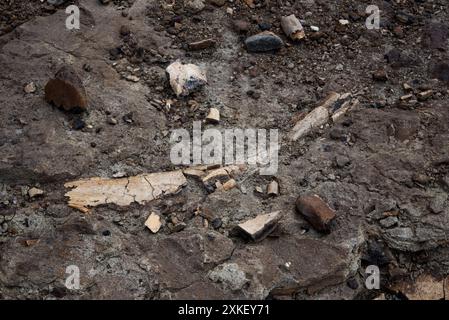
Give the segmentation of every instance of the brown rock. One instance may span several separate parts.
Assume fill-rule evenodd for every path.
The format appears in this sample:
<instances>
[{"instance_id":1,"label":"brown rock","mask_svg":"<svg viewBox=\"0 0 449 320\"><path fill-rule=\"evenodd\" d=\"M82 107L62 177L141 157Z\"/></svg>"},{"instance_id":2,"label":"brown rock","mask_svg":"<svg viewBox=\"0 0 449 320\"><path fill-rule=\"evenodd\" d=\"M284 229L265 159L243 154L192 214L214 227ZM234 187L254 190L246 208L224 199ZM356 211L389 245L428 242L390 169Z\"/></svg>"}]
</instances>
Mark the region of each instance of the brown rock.
<instances>
[{"instance_id":1,"label":"brown rock","mask_svg":"<svg viewBox=\"0 0 449 320\"><path fill-rule=\"evenodd\" d=\"M76 112L81 112L86 110L87 106L87 96L82 82L73 68L69 66L63 66L56 74L54 79L52 79L45 85L45 100L50 103L53 103L55 106L60 107L67 111Z\"/></svg>"},{"instance_id":2,"label":"brown rock","mask_svg":"<svg viewBox=\"0 0 449 320\"><path fill-rule=\"evenodd\" d=\"M388 77L386 71L382 69L379 69L373 73L373 79L376 81L382 82L386 82L388 79Z\"/></svg>"},{"instance_id":3,"label":"brown rock","mask_svg":"<svg viewBox=\"0 0 449 320\"><path fill-rule=\"evenodd\" d=\"M248 32L250 28L250 24L246 21L242 20L235 20L234 23L234 29L239 33L246 33Z\"/></svg>"},{"instance_id":4,"label":"brown rock","mask_svg":"<svg viewBox=\"0 0 449 320\"><path fill-rule=\"evenodd\" d=\"M332 221L336 216L335 211L328 206L318 195L306 195L298 198L296 202L296 208L299 213L303 215L308 222L313 226L313 228L320 232L326 233L330 233L330 225Z\"/></svg>"}]
</instances>

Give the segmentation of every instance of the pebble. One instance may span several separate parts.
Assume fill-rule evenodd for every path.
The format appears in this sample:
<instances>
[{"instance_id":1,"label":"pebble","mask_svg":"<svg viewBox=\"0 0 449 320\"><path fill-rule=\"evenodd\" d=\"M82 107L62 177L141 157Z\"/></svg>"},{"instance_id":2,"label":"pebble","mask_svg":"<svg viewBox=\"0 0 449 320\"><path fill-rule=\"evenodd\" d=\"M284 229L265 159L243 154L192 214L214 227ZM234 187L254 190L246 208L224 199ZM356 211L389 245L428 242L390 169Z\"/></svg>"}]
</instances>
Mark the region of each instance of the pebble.
<instances>
[{"instance_id":1,"label":"pebble","mask_svg":"<svg viewBox=\"0 0 449 320\"><path fill-rule=\"evenodd\" d=\"M242 20L235 20L233 24L234 26L234 30L239 33L246 33L248 32L250 28L250 24L246 21Z\"/></svg>"},{"instance_id":2,"label":"pebble","mask_svg":"<svg viewBox=\"0 0 449 320\"><path fill-rule=\"evenodd\" d=\"M222 221L220 218L216 218L212 220L211 223L212 227L216 230L220 228L221 227L223 222Z\"/></svg>"},{"instance_id":3,"label":"pebble","mask_svg":"<svg viewBox=\"0 0 449 320\"><path fill-rule=\"evenodd\" d=\"M112 125L116 125L118 123L116 119L113 117L108 117L107 121L108 123L108 124Z\"/></svg>"},{"instance_id":4,"label":"pebble","mask_svg":"<svg viewBox=\"0 0 449 320\"><path fill-rule=\"evenodd\" d=\"M249 52L264 52L276 50L280 49L284 44L281 38L272 32L268 31L265 31L258 34L252 36L246 39L245 42L246 47Z\"/></svg>"}]
</instances>

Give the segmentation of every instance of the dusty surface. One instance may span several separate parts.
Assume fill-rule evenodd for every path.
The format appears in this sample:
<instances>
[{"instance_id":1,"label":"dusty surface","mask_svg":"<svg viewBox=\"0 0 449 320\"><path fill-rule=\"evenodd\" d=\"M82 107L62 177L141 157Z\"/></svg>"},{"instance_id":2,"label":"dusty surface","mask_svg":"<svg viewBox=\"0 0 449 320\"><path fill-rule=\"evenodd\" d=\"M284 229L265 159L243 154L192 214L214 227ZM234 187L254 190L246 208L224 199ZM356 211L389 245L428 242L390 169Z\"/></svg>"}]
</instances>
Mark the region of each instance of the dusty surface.
<instances>
[{"instance_id":1,"label":"dusty surface","mask_svg":"<svg viewBox=\"0 0 449 320\"><path fill-rule=\"evenodd\" d=\"M374 1L255 1L255 9L235 0L220 6L208 4L199 12L193 12L179 2L168 8L162 0L111 1L107 7L96 1L81 0L81 31L68 31L64 26L66 15L63 7L51 14L43 11L40 1L30 1L31 11L10 0L1 3L0 79L0 298L44 299L65 298L119 298L144 299L212 298L341 299L374 298L382 292L387 299L403 299L406 294L392 290L392 284L430 274L439 281L448 275L449 265L449 139L449 103L448 8L445 0L397 1L376 1L381 9L381 30L366 30L364 9ZM170 163L170 130L183 127L190 130L194 120L204 120L211 106L220 109L221 124L202 127L279 129L281 141L279 171L273 178L249 171L236 178L239 188L209 194L201 181L188 176L186 185L179 193L142 204L97 206L87 215L67 206L65 182L94 177L130 176L178 169ZM81 77L89 99L88 114L70 115L44 102L44 86L64 63L72 65ZM292 143L286 137L302 113L311 111L331 91L352 93L361 104L332 125L325 126ZM209 85L187 98L176 98L166 78L165 68L176 59L206 68ZM336 211L337 217L329 235L318 234L294 209L297 196L308 193L317 194ZM230 232L235 225L262 214L280 210L284 215L271 236L257 243L246 242ZM277 53L247 53L243 40L267 27L289 44ZM280 17L293 14L303 19L307 38L298 44L291 43L280 30ZM381 290L365 289L365 266L374 264L381 269ZM81 273L81 289L72 291L64 287L67 265L78 265ZM280 183L280 196L271 198L253 190L267 185L274 177ZM144 225L151 211L161 215L162 227L155 235ZM197 51L188 51L189 43L213 37L217 46ZM198 208L220 219L220 224L206 223ZM30 198L27 191L34 186L45 191L44 195ZM236 19L248 23L248 30L242 33L234 28ZM387 81L375 81L372 75L386 70ZM418 94L433 89L432 97L418 102ZM23 88L32 81L37 86L34 93L26 94ZM412 98L400 101L407 93L402 84L410 84ZM349 19L349 25L341 26L338 19ZM310 25L319 26L320 33L311 32ZM119 32L126 25L131 33ZM171 98L171 108L164 105ZM86 123L79 131L79 121Z\"/></svg>"}]
</instances>

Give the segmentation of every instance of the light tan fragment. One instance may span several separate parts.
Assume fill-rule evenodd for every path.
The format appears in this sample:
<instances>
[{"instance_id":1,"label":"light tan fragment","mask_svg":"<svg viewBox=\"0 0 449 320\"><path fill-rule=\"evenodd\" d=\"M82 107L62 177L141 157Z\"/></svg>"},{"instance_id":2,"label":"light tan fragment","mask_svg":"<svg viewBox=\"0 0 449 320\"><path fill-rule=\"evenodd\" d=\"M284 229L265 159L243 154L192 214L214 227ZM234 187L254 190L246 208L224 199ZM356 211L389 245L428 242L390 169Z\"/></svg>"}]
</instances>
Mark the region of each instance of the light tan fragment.
<instances>
[{"instance_id":1,"label":"light tan fragment","mask_svg":"<svg viewBox=\"0 0 449 320\"><path fill-rule=\"evenodd\" d=\"M97 206L102 204L113 203L120 206L127 206L134 202L141 204L160 198L166 194L170 194L178 192L182 186L186 185L187 181L181 170L176 171L144 174L131 177L115 179L101 178L98 177L69 182L65 184L65 188L75 188L65 194L69 199L68 205L83 212L87 212L89 207Z\"/></svg>"},{"instance_id":2,"label":"light tan fragment","mask_svg":"<svg viewBox=\"0 0 449 320\"><path fill-rule=\"evenodd\" d=\"M274 230L282 216L280 211L276 211L271 213L259 215L255 218L247 221L238 225L237 228L244 232L248 236L254 241L258 241L262 240L267 236Z\"/></svg>"},{"instance_id":3,"label":"light tan fragment","mask_svg":"<svg viewBox=\"0 0 449 320\"><path fill-rule=\"evenodd\" d=\"M304 38L305 36L305 32L303 27L300 22L296 17L296 16L292 14L292 15L281 17L281 26L285 34L293 40L300 40Z\"/></svg>"},{"instance_id":4,"label":"light tan fragment","mask_svg":"<svg viewBox=\"0 0 449 320\"><path fill-rule=\"evenodd\" d=\"M161 221L160 216L152 212L148 218L145 223L145 225L151 232L156 233L158 232L162 224Z\"/></svg>"},{"instance_id":5,"label":"light tan fragment","mask_svg":"<svg viewBox=\"0 0 449 320\"><path fill-rule=\"evenodd\" d=\"M206 176L202 179L204 184L212 180L219 180L220 178L227 177L240 174L245 170L244 166L231 165L229 166L223 167L209 171Z\"/></svg>"},{"instance_id":6,"label":"light tan fragment","mask_svg":"<svg viewBox=\"0 0 449 320\"><path fill-rule=\"evenodd\" d=\"M226 183L225 182L222 186L223 190L226 191L230 190L236 187L237 185L236 181L233 179L228 180Z\"/></svg>"}]
</instances>

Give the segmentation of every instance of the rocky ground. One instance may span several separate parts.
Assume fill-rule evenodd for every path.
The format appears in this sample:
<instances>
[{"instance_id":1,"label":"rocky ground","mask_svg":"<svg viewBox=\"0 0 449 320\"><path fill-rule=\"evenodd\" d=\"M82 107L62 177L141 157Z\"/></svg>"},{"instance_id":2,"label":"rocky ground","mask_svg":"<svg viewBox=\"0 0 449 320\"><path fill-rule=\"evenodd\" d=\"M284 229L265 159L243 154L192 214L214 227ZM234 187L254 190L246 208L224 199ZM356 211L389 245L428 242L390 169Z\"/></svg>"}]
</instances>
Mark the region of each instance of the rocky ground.
<instances>
[{"instance_id":1,"label":"rocky ground","mask_svg":"<svg viewBox=\"0 0 449 320\"><path fill-rule=\"evenodd\" d=\"M0 284L0 299L43 299L191 299L408 299L417 298L447 299L449 267L449 55L449 9L445 0L345 1L316 0L278 1L177 0L73 1L56 7L44 2L6 0L0 4ZM220 124L203 124L204 128L251 128L278 129L280 134L279 169L275 176L262 176L249 169L235 178L238 188L210 193L199 180L189 176L181 191L143 204L134 203L124 206L111 203L91 208L87 214L68 206L66 182L91 177L112 178L180 169L170 163L170 131L179 128L191 129L194 121L204 121L210 107L220 110ZM76 70L88 95L88 111L77 115L61 110L44 101L44 86L64 64ZM296 121L315 108L331 92L350 93L360 104L337 121L319 127L295 142L287 138ZM164 69L177 59L207 69L208 85L187 97L175 97ZM337 215L328 234L319 232L294 209L297 197L311 193L319 195ZM267 238L251 242L232 231L236 225L262 214L280 210L283 215ZM265 30L273 31L285 44L276 52L250 53L245 46L246 38ZM293 14L302 20L307 37L297 43L287 38L281 28L280 17ZM81 7L81 30L67 30L65 7L72 2ZM381 288L373 291L365 288L366 266L377 265L381 270ZM365 8L373 3L381 9L380 30L367 30ZM81 273L80 290L66 289L66 266L77 265ZM144 224L152 211L161 217L162 227L154 234ZM280 195L268 197L265 187L275 179L280 185ZM211 38L213 45L194 51L190 43Z\"/></svg>"}]
</instances>

